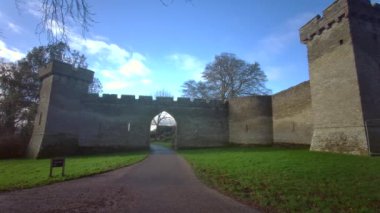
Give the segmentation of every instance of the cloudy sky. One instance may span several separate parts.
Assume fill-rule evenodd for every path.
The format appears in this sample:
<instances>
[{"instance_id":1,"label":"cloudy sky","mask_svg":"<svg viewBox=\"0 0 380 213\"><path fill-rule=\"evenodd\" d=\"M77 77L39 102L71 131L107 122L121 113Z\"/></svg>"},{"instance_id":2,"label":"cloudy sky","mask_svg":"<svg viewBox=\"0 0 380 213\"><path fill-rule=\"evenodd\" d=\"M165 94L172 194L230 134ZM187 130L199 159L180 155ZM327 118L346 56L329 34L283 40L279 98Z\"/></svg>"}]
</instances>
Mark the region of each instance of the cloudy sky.
<instances>
[{"instance_id":1,"label":"cloudy sky","mask_svg":"<svg viewBox=\"0 0 380 213\"><path fill-rule=\"evenodd\" d=\"M158 0L89 0L95 21L89 33L83 38L75 25L70 26L69 46L84 53L88 59L89 67L102 82L104 93L117 94L154 95L156 91L165 89L176 97L182 96L181 87L184 81L192 79L199 80L206 64L212 61L215 55L225 52L235 53L238 57L252 63L258 61L268 78L267 86L275 93L309 79L308 72L306 47L299 42L298 29L313 17L324 10L334 0L320 0L316 1L302 0L195 0L188 4L185 0L175 0L166 7ZM17 8L14 0L0 0L0 56L12 61L19 59L34 46L46 44L46 36L36 34L36 26L40 21L39 0L22 0L22 5Z\"/></svg>"}]
</instances>

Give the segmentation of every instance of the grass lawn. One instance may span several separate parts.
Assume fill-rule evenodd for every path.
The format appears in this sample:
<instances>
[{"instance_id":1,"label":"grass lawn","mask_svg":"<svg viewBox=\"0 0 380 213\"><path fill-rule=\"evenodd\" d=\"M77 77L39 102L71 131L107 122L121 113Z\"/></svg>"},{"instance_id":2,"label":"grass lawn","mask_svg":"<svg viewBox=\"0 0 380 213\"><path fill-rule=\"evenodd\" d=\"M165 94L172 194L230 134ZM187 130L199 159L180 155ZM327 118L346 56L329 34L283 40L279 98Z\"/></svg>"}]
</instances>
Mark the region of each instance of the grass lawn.
<instances>
[{"instance_id":1,"label":"grass lawn","mask_svg":"<svg viewBox=\"0 0 380 213\"><path fill-rule=\"evenodd\" d=\"M327 153L310 152L304 149L264 148L222 148L179 151L190 163L199 177L209 185L238 199L252 204L268 212L368 212L380 212L380 157L365 157Z\"/></svg>"},{"instance_id":2,"label":"grass lawn","mask_svg":"<svg viewBox=\"0 0 380 213\"><path fill-rule=\"evenodd\" d=\"M0 160L0 191L5 191L26 188L58 182L77 178L107 171L126 166L142 160L147 156L147 152L131 152L127 153L122 153L102 155L82 156L66 158L65 176L61 178L61 168L54 168L53 173L53 177L49 178L50 164L50 159L39 159L41 160L29 159Z\"/></svg>"}]
</instances>

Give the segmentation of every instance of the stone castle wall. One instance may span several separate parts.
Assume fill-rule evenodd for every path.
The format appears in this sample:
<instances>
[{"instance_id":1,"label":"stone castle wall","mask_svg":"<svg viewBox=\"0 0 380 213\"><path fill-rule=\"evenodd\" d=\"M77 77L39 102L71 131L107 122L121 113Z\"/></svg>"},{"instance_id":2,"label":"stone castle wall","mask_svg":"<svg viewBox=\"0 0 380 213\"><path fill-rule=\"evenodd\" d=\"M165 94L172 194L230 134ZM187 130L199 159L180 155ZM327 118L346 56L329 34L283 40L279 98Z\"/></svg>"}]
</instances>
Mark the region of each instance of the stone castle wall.
<instances>
[{"instance_id":1,"label":"stone castle wall","mask_svg":"<svg viewBox=\"0 0 380 213\"><path fill-rule=\"evenodd\" d=\"M234 98L229 100L229 142L236 144L251 144L268 145L272 144L273 137L272 122L272 103L271 96L253 96L251 97L246 97Z\"/></svg>"},{"instance_id":2,"label":"stone castle wall","mask_svg":"<svg viewBox=\"0 0 380 213\"><path fill-rule=\"evenodd\" d=\"M109 151L118 151L136 149L147 149L149 145L150 126L152 118L163 111L170 113L175 119L177 124L175 146L179 148L194 147L203 147L222 146L228 144L228 122L227 118L228 110L227 105L220 101L208 101L197 99L192 101L187 98L179 98L175 101L171 98L159 97L155 100L149 96L141 96L137 99L133 96L124 95L119 98L115 95L105 94L101 97L96 94L87 94L88 86L92 80L93 72L88 70L74 68L67 64L55 61L40 72L40 76L42 80L42 85L40 94L41 98L35 122L36 123L31 141L28 150L28 155L32 157L44 157L77 154L98 151L102 152Z\"/></svg>"},{"instance_id":3,"label":"stone castle wall","mask_svg":"<svg viewBox=\"0 0 380 213\"><path fill-rule=\"evenodd\" d=\"M308 81L280 92L272 96L273 126L273 144L279 143L304 144L310 144L312 136L313 130L312 112L311 103L310 85L309 81Z\"/></svg>"},{"instance_id":4,"label":"stone castle wall","mask_svg":"<svg viewBox=\"0 0 380 213\"><path fill-rule=\"evenodd\" d=\"M223 146L229 143L270 145L274 142L289 143L309 143L306 136L300 132L302 127L306 122L301 122L300 114L306 120L305 109L307 112L307 97L308 89L307 84L279 93L274 96L260 96L244 97L232 99L225 103L221 101L208 101L200 99L191 100L187 98L180 98L176 99L165 97L157 97L155 101L151 96L141 96L137 98L130 95L122 95L119 99L117 95L105 94L101 97L97 94L87 94L87 88L92 79L93 72L82 69L76 69L66 64L59 62L54 62L39 73L42 79L41 96L33 136L28 151L29 156L46 157L99 151L99 152L128 150L135 149L145 149L149 147L150 123L154 116L163 111L170 113L175 118L177 126L174 145L178 148ZM297 124L297 131L288 133L288 122ZM285 99L294 100L285 104Z\"/></svg>"},{"instance_id":5,"label":"stone castle wall","mask_svg":"<svg viewBox=\"0 0 380 213\"><path fill-rule=\"evenodd\" d=\"M173 116L177 125L176 129L177 133L176 141L174 145L179 148L192 147L208 147L225 145L228 141L228 133L227 108L226 104L220 101L213 101L207 102L198 98L193 101L187 98L179 98L175 102L173 98L163 97L159 97L155 100L150 96L141 96L137 99L133 96L123 96L119 99L116 95L104 95L98 98L97 94L89 94L82 100L83 106L83 112L86 116L84 133L79 141L82 147L116 146L120 146L134 148L147 148L149 145L150 126L152 118L164 110Z\"/></svg>"},{"instance_id":6,"label":"stone castle wall","mask_svg":"<svg viewBox=\"0 0 380 213\"><path fill-rule=\"evenodd\" d=\"M380 153L380 62L380 4L371 5L365 4L361 7L352 7L349 14L352 16L350 24L352 37L354 44L355 57L357 69L361 103L363 111L363 117L367 133L368 146L370 154Z\"/></svg>"},{"instance_id":7,"label":"stone castle wall","mask_svg":"<svg viewBox=\"0 0 380 213\"><path fill-rule=\"evenodd\" d=\"M271 96L258 96L234 98L229 100L229 112L228 116L229 122L229 142L234 144L255 145L290 144L299 144L310 145L313 131L313 125L311 104L310 83L307 81Z\"/></svg>"},{"instance_id":8,"label":"stone castle wall","mask_svg":"<svg viewBox=\"0 0 380 213\"><path fill-rule=\"evenodd\" d=\"M378 4L372 5L369 0L337 0L323 12L323 16L317 16L300 29L300 39L308 48L308 55L310 80L271 96L258 96L234 98L227 102L198 100L191 101L186 98L178 98L177 102L170 98L158 98L154 100L149 96L141 96L137 99L133 96L124 95L119 98L115 95L99 95L87 94L87 88L93 77L93 72L85 69L76 69L67 64L56 62L47 66L40 74L42 81L39 106L32 138L28 150L28 155L34 157L44 157L79 153L89 150L117 150L147 148L149 143L149 133L150 123L154 116L165 110L174 116L177 124L175 146L179 148L223 146L227 143L265 145L285 143L300 144L311 144L311 150L357 154L380 153L380 8Z\"/></svg>"}]
</instances>

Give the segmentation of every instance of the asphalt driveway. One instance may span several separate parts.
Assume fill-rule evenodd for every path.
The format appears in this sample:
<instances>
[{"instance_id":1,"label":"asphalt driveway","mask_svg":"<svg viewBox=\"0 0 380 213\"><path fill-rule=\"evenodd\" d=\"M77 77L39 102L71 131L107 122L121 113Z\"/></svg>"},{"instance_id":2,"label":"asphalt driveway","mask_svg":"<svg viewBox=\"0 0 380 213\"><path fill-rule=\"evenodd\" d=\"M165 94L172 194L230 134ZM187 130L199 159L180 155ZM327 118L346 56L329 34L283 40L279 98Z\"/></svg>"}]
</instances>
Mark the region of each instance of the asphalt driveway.
<instances>
[{"instance_id":1,"label":"asphalt driveway","mask_svg":"<svg viewBox=\"0 0 380 213\"><path fill-rule=\"evenodd\" d=\"M255 209L237 202L207 187L197 179L186 161L179 157L175 152L160 146L152 145L152 151L149 157L145 160L135 165L110 172L80 179L35 188L11 192L0 193L0 211L5 213L12 212L102 212L163 212L167 213L174 212L205 212L209 213L216 212L220 213L225 212L257 212Z\"/></svg>"}]
</instances>

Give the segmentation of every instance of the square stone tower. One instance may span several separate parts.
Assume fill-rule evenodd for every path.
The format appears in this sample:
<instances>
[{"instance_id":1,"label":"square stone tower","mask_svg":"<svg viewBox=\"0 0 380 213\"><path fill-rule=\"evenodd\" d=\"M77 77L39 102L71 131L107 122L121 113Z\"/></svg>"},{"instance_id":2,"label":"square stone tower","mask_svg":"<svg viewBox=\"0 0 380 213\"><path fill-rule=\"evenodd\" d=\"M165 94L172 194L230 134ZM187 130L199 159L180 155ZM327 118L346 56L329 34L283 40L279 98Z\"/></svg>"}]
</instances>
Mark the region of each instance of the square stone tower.
<instances>
[{"instance_id":1,"label":"square stone tower","mask_svg":"<svg viewBox=\"0 0 380 213\"><path fill-rule=\"evenodd\" d=\"M87 94L89 85L92 81L94 73L88 70L80 68L75 68L68 64L58 61L54 61L39 71L39 77L41 81L40 95L40 99L34 124L33 134L27 149L27 156L34 158L57 156L64 156L68 154L75 154L78 147L78 133L82 126L82 107L80 101L83 95Z\"/></svg>"},{"instance_id":2,"label":"square stone tower","mask_svg":"<svg viewBox=\"0 0 380 213\"><path fill-rule=\"evenodd\" d=\"M380 20L380 4L372 5L369 0L337 0L323 12L323 16L317 16L300 29L301 40L308 48L309 69L311 90L314 130L311 145L311 150L336 152L356 154L367 154L380 153Z\"/></svg>"}]
</instances>

